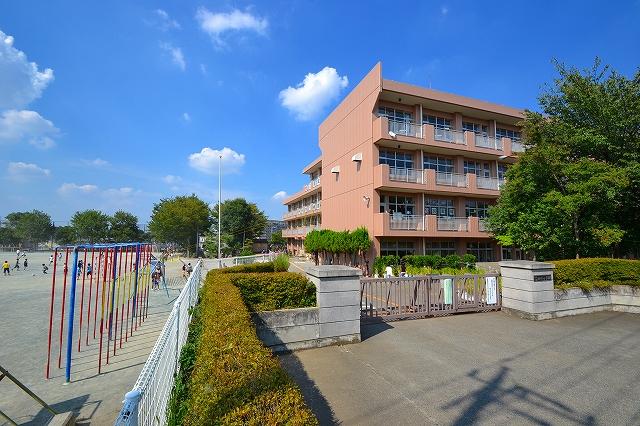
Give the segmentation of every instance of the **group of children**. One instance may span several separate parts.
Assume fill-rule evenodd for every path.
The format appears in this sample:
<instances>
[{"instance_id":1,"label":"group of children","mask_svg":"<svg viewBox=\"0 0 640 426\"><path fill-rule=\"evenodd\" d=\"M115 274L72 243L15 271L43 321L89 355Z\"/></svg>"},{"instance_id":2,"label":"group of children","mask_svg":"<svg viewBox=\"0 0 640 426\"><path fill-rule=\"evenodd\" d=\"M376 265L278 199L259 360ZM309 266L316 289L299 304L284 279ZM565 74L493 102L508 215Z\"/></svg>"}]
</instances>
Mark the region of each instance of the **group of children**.
<instances>
[{"instance_id":1,"label":"group of children","mask_svg":"<svg viewBox=\"0 0 640 426\"><path fill-rule=\"evenodd\" d=\"M21 257L24 257L23 266L25 271L28 267L28 260L26 256L26 253L22 252L18 249L16 252L16 262L13 268L15 270L20 270L20 261ZM6 259L2 264L3 274L4 276L11 275L11 268L9 263Z\"/></svg>"}]
</instances>

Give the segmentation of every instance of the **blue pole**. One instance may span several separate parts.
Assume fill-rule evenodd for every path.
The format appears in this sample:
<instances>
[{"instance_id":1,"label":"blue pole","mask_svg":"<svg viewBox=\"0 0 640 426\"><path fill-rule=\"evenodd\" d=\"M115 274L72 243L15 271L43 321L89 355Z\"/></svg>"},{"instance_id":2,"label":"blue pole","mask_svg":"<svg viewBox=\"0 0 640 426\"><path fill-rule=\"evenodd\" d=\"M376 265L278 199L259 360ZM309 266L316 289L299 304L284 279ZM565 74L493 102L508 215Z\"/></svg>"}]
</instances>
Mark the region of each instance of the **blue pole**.
<instances>
[{"instance_id":1,"label":"blue pole","mask_svg":"<svg viewBox=\"0 0 640 426\"><path fill-rule=\"evenodd\" d=\"M68 384L70 381L71 365L72 347L74 320L75 298L77 277L78 261L78 248L74 248L74 252L72 274L72 278L70 291L69 304L68 330L67 337L66 364L65 379Z\"/></svg>"},{"instance_id":2,"label":"blue pole","mask_svg":"<svg viewBox=\"0 0 640 426\"><path fill-rule=\"evenodd\" d=\"M140 244L136 244L136 253L135 272L134 293L132 313L132 319L131 327L132 331L133 329L134 322L137 315L137 301L138 275L140 256Z\"/></svg>"},{"instance_id":3,"label":"blue pole","mask_svg":"<svg viewBox=\"0 0 640 426\"><path fill-rule=\"evenodd\" d=\"M111 300L111 304L109 318L109 340L112 336L113 316L115 304L115 299L114 301L115 293L117 268L118 250L118 246L116 246L114 250L113 273L113 282Z\"/></svg>"}]
</instances>

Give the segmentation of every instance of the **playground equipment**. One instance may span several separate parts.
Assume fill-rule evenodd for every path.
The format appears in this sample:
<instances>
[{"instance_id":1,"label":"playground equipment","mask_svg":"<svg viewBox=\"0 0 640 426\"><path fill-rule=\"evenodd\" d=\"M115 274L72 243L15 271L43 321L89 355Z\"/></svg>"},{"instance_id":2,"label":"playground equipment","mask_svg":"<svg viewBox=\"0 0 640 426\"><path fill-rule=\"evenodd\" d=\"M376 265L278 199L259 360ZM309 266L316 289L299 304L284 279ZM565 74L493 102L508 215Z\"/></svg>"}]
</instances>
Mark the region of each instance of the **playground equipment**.
<instances>
[{"instance_id":1,"label":"playground equipment","mask_svg":"<svg viewBox=\"0 0 640 426\"><path fill-rule=\"evenodd\" d=\"M84 348L95 350L97 345L97 370L99 375L102 371L103 364L109 364L110 358L115 355L147 318L149 291L151 284L152 262L152 245L143 243L124 243L122 244L102 244L56 247L54 251L48 338L48 349L46 369L46 379L51 378L52 346L55 332L57 336L57 350L53 349L54 363L57 355L57 367L62 368L63 346L66 350L65 365L65 381L70 383L73 347L79 352ZM62 279L62 291L58 302L56 296L56 284ZM62 345L66 322L66 345ZM79 302L77 299L78 287L80 287ZM77 329L77 342L73 337ZM56 319L59 311L59 325ZM72 264L69 269L70 256Z\"/></svg>"}]
</instances>

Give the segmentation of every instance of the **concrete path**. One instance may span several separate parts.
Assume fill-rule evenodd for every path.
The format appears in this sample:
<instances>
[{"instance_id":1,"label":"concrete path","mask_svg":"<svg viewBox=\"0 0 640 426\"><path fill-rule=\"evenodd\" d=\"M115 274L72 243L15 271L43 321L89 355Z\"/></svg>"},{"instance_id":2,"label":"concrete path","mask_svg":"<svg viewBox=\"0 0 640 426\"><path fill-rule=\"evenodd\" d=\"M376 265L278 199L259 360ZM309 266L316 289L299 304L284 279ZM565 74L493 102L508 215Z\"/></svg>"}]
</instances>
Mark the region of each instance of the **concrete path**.
<instances>
[{"instance_id":1,"label":"concrete path","mask_svg":"<svg viewBox=\"0 0 640 426\"><path fill-rule=\"evenodd\" d=\"M58 412L74 410L78 415L78 423L105 425L112 424L120 410L124 393L131 389L145 362L183 285L183 281L180 277L182 264L178 261L168 262L167 276L172 278L168 296L164 290L150 293L148 318L128 340L104 368L102 374L97 374L97 341L90 340L90 346L79 353L74 350L72 369L72 382L64 386L64 351L63 356L63 369L57 369L57 351L52 357L52 378L46 381L45 376L51 275L43 275L38 265L48 262L49 253L29 254L30 270L16 272L10 277L0 277L0 363ZM43 409L5 378L0 384L0 409L20 423L38 425L45 424L51 417L48 411ZM57 301L61 295L61 288L58 284ZM0 418L0 425L6 424Z\"/></svg>"},{"instance_id":2,"label":"concrete path","mask_svg":"<svg viewBox=\"0 0 640 426\"><path fill-rule=\"evenodd\" d=\"M564 424L573 425L640 425L640 315L620 313L600 313L539 322L527 321L497 312L481 314L472 314L363 326L363 343L302 351L281 357L281 362L300 385L307 401L323 424L365 425L423 425L427 424L458 425L480 424L495 425L527 424L538 425Z\"/></svg>"}]
</instances>

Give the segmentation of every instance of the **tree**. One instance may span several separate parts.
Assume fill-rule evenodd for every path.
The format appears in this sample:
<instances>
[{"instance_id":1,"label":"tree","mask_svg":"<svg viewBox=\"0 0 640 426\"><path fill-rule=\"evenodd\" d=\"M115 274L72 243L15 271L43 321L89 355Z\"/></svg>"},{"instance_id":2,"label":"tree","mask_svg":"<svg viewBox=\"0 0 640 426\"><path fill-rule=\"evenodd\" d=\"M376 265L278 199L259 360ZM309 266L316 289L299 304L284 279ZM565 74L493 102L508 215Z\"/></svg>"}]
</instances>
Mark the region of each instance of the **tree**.
<instances>
[{"instance_id":1,"label":"tree","mask_svg":"<svg viewBox=\"0 0 640 426\"><path fill-rule=\"evenodd\" d=\"M77 211L72 218L70 224L74 231L77 240L92 244L106 241L108 237L110 220L109 216L97 210Z\"/></svg>"},{"instance_id":2,"label":"tree","mask_svg":"<svg viewBox=\"0 0 640 426\"><path fill-rule=\"evenodd\" d=\"M53 224L48 214L38 210L34 210L30 212L17 212L11 213L6 216L7 227L11 230L12 235L24 244L31 244L36 245L41 242L49 240L53 231Z\"/></svg>"},{"instance_id":3,"label":"tree","mask_svg":"<svg viewBox=\"0 0 640 426\"><path fill-rule=\"evenodd\" d=\"M109 235L111 240L117 242L133 242L142 241L143 233L138 224L138 220L136 216L130 213L120 210L115 212L113 216L109 218L110 226Z\"/></svg>"},{"instance_id":4,"label":"tree","mask_svg":"<svg viewBox=\"0 0 640 426\"><path fill-rule=\"evenodd\" d=\"M211 223L210 211L206 203L200 199L195 194L190 196L179 196L169 199L163 199L158 203L154 205L149 226L149 230L154 239L160 242L171 243L175 243L188 252L195 251L197 242L196 238L196 234L203 233L210 227Z\"/></svg>"},{"instance_id":5,"label":"tree","mask_svg":"<svg viewBox=\"0 0 640 426\"><path fill-rule=\"evenodd\" d=\"M640 239L640 69L632 79L628 79L605 67L596 59L594 68L582 71L556 64L560 75L553 87L547 88L539 99L544 114L528 111L522 124L528 148L507 172L506 181L497 204L489 211L488 226L501 242L510 242L544 259L604 255L613 253L626 254L635 247Z\"/></svg>"},{"instance_id":6,"label":"tree","mask_svg":"<svg viewBox=\"0 0 640 426\"><path fill-rule=\"evenodd\" d=\"M74 245L78 241L75 230L72 226L63 226L55 228L55 232L54 241L59 245Z\"/></svg>"},{"instance_id":7,"label":"tree","mask_svg":"<svg viewBox=\"0 0 640 426\"><path fill-rule=\"evenodd\" d=\"M279 230L272 232L269 243L275 246L286 246L286 240L282 235L282 230Z\"/></svg>"},{"instance_id":8,"label":"tree","mask_svg":"<svg viewBox=\"0 0 640 426\"><path fill-rule=\"evenodd\" d=\"M259 209L255 203L250 203L241 197L236 199L226 200L222 203L222 208L221 237L223 241L222 246L234 254L240 252L246 245L246 240L254 240L262 235L267 225L267 216ZM208 247L215 246L217 256L218 204L212 210L212 218L211 237L215 240L209 243Z\"/></svg>"}]
</instances>

